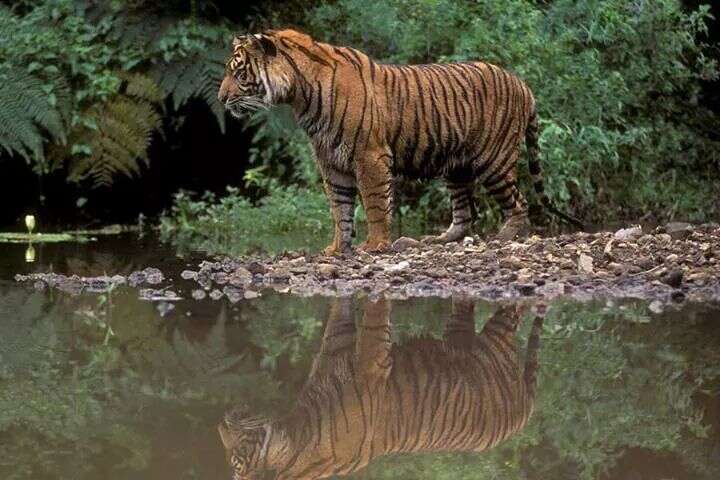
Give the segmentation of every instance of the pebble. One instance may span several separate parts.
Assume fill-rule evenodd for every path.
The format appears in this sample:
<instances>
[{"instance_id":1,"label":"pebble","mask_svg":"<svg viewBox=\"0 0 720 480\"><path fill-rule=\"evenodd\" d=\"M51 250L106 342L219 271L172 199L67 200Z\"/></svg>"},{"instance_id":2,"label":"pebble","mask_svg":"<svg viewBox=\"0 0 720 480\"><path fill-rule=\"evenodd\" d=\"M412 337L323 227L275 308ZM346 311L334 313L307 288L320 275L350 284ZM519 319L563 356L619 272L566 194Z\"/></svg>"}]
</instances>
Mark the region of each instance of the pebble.
<instances>
[{"instance_id":1,"label":"pebble","mask_svg":"<svg viewBox=\"0 0 720 480\"><path fill-rule=\"evenodd\" d=\"M635 262L635 264L643 270L649 270L655 267L655 263L652 259L652 258L645 256L640 256Z\"/></svg>"},{"instance_id":2,"label":"pebble","mask_svg":"<svg viewBox=\"0 0 720 480\"><path fill-rule=\"evenodd\" d=\"M253 281L253 275L249 269L242 267L237 267L231 274L229 278L229 283L234 286L243 286L248 284Z\"/></svg>"},{"instance_id":3,"label":"pebble","mask_svg":"<svg viewBox=\"0 0 720 480\"><path fill-rule=\"evenodd\" d=\"M189 280L197 280L198 276L198 273L194 271L188 270L183 270L180 275L182 279Z\"/></svg>"},{"instance_id":4,"label":"pebble","mask_svg":"<svg viewBox=\"0 0 720 480\"><path fill-rule=\"evenodd\" d=\"M388 272L396 272L408 269L410 266L410 262L405 260L394 264L389 265L384 269Z\"/></svg>"},{"instance_id":5,"label":"pebble","mask_svg":"<svg viewBox=\"0 0 720 480\"><path fill-rule=\"evenodd\" d=\"M677 288L682 284L683 276L683 271L679 269L675 269L670 271L665 275L661 279L662 282L672 287Z\"/></svg>"},{"instance_id":6,"label":"pebble","mask_svg":"<svg viewBox=\"0 0 720 480\"><path fill-rule=\"evenodd\" d=\"M164 276L162 272L158 269L153 267L148 267L143 272L146 276L145 282L155 285L160 283L164 280Z\"/></svg>"},{"instance_id":7,"label":"pebble","mask_svg":"<svg viewBox=\"0 0 720 480\"><path fill-rule=\"evenodd\" d=\"M578 258L578 270L583 273L592 274L594 270L593 263L593 258L583 253L581 253Z\"/></svg>"},{"instance_id":8,"label":"pebble","mask_svg":"<svg viewBox=\"0 0 720 480\"><path fill-rule=\"evenodd\" d=\"M253 261L248 263L245 267L245 269L254 275L264 275L267 271L266 267L260 263L256 261Z\"/></svg>"},{"instance_id":9,"label":"pebble","mask_svg":"<svg viewBox=\"0 0 720 480\"><path fill-rule=\"evenodd\" d=\"M320 276L326 279L330 279L338 277L338 267L332 264L322 263L317 266L317 271Z\"/></svg>"}]
</instances>

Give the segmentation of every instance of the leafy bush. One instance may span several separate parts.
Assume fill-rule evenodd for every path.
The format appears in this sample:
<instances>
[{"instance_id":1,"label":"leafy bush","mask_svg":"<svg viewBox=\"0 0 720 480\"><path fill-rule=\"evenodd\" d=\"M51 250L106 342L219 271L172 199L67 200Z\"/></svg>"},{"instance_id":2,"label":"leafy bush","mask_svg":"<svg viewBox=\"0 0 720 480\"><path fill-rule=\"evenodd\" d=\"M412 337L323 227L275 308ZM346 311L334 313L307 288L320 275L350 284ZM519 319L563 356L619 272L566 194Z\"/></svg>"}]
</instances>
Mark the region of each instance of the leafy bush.
<instances>
[{"instance_id":1,"label":"leafy bush","mask_svg":"<svg viewBox=\"0 0 720 480\"><path fill-rule=\"evenodd\" d=\"M231 32L227 26L210 24L195 18L179 18L164 11L162 16L143 3L134 1L106 2L99 6L85 6L72 0L41 0L13 10L0 5L0 54L4 61L0 74L0 149L25 158L40 175L59 169L66 169L70 180L78 182L89 178L91 186L109 185L116 174L132 175L140 171L140 162L148 162L147 150L153 135L163 126L161 114L164 101L168 97L175 112L193 97L204 99L224 130L225 113L215 98L217 85L222 75L226 44Z\"/></svg>"},{"instance_id":2,"label":"leafy bush","mask_svg":"<svg viewBox=\"0 0 720 480\"><path fill-rule=\"evenodd\" d=\"M285 249L289 245L299 248L319 249L330 241L331 222L325 195L317 191L293 186L284 187L276 186L256 205L246 197L240 195L237 189L228 187L228 195L218 199L212 193L206 193L200 200L193 200L185 191L177 194L170 214L163 217L160 224L161 238L166 241L170 240L182 250L199 250L211 253L221 253L239 255L251 251L275 252Z\"/></svg>"}]
</instances>

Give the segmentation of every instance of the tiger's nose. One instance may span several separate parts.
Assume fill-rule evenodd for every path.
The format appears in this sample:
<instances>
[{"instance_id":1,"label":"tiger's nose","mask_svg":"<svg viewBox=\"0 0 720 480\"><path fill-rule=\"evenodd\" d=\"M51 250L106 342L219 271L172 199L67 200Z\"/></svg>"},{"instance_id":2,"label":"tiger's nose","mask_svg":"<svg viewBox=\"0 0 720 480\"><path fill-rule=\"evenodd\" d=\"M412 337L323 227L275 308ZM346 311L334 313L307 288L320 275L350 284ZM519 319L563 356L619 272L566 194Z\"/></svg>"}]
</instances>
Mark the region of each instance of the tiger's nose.
<instances>
[{"instance_id":1,"label":"tiger's nose","mask_svg":"<svg viewBox=\"0 0 720 480\"><path fill-rule=\"evenodd\" d=\"M218 100L222 103L224 104L227 100L229 95L229 90L228 85L227 78L224 78L219 88L218 95Z\"/></svg>"},{"instance_id":2,"label":"tiger's nose","mask_svg":"<svg viewBox=\"0 0 720 480\"><path fill-rule=\"evenodd\" d=\"M221 86L218 92L218 96L217 97L219 101L220 102L224 104L227 100L228 96L228 92Z\"/></svg>"}]
</instances>

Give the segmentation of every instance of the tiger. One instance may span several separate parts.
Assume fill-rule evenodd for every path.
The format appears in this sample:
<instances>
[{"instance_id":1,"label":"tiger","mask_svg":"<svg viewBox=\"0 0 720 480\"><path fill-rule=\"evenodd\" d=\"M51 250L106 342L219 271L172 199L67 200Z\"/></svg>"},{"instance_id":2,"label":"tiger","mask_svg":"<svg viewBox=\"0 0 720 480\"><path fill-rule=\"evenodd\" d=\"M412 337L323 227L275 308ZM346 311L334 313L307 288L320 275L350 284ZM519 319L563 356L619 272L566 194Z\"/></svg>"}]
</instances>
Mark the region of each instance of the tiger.
<instances>
[{"instance_id":1,"label":"tiger","mask_svg":"<svg viewBox=\"0 0 720 480\"><path fill-rule=\"evenodd\" d=\"M432 242L453 242L464 238L469 233L474 213L474 187L478 182L500 204L505 221L496 237L500 240L512 239L529 228L527 203L517 186L517 164L523 137L527 146L529 169L535 189L545 207L581 228L579 221L555 209L545 193L538 147L538 118L535 99L529 87L515 75L491 63L475 62L415 65L391 65L378 63L357 49L322 43L301 32L285 29L235 37L217 98L235 118L243 113L280 104L290 105L298 123L309 136L330 205L334 226L333 242L324 250L327 255L349 253L354 232L355 199L359 192L368 223L367 239L358 249L366 251L383 251L389 246L393 204L393 181L396 176L419 179L444 178L450 197L453 220L445 232L428 240Z\"/></svg>"},{"instance_id":2,"label":"tiger","mask_svg":"<svg viewBox=\"0 0 720 480\"><path fill-rule=\"evenodd\" d=\"M398 453L480 452L490 449L519 431L526 425L534 409L537 384L539 337L543 321L541 315L535 318L529 337L523 369L520 361L516 338L520 317L520 307L503 305L492 316L478 335L475 330L473 301L457 297L452 299L451 311L442 339L416 338L400 346L391 340L390 303L384 299L365 302L362 318L356 328L352 298L337 299L331 306L320 349L314 359L309 376L294 405L287 413L274 418L253 415L247 405L228 410L218 429L234 480L251 480L260 478L289 479L317 479L351 474L364 468L377 458Z\"/></svg>"}]
</instances>

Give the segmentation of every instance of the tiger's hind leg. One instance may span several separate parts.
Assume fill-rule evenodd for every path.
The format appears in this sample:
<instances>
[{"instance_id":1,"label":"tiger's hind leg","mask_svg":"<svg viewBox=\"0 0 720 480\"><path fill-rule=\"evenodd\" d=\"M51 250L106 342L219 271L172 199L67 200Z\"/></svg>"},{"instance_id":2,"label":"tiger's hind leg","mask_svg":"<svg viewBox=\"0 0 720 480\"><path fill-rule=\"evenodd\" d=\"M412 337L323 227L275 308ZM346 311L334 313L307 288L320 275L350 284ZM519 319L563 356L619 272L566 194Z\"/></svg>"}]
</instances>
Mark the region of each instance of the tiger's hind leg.
<instances>
[{"instance_id":1,"label":"tiger's hind leg","mask_svg":"<svg viewBox=\"0 0 720 480\"><path fill-rule=\"evenodd\" d=\"M462 239L470 233L472 221L472 215L474 188L474 182L456 182L448 180L447 187L450 194L452 211L452 223L445 232L438 236L430 238L430 241L434 243L445 243L454 242Z\"/></svg>"},{"instance_id":2,"label":"tiger's hind leg","mask_svg":"<svg viewBox=\"0 0 720 480\"><path fill-rule=\"evenodd\" d=\"M483 181L483 184L489 194L498 202L502 209L505 221L495 238L502 241L508 241L520 236L525 236L529 233L530 227L527 211L527 203L524 197L517 187L516 174L517 155L513 155L509 162L504 162L510 166L509 171L497 175L491 175Z\"/></svg>"},{"instance_id":3,"label":"tiger's hind leg","mask_svg":"<svg viewBox=\"0 0 720 480\"><path fill-rule=\"evenodd\" d=\"M355 198L357 194L357 188L353 177L328 167L322 168L324 188L329 201L334 224L334 233L333 242L323 251L327 255L335 255L351 252L351 241L354 230L354 220Z\"/></svg>"}]
</instances>

